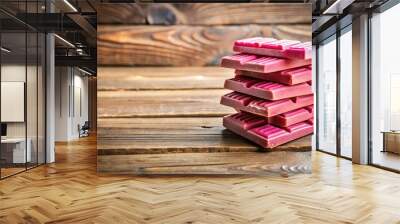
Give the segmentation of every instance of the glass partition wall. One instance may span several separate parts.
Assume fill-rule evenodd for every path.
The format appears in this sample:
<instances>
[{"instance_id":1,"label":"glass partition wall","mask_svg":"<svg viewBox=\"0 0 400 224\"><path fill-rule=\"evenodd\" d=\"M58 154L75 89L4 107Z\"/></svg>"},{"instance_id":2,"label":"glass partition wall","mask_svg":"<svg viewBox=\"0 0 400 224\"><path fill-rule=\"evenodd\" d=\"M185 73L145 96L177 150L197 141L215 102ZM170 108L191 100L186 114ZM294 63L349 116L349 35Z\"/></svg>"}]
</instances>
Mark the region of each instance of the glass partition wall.
<instances>
[{"instance_id":1,"label":"glass partition wall","mask_svg":"<svg viewBox=\"0 0 400 224\"><path fill-rule=\"evenodd\" d=\"M400 71L400 66L398 54L400 51L400 45L397 43L400 38L400 34L396 28L400 19L400 4L398 4L380 13L373 14L371 21L371 50L370 99L370 138L371 142L370 149L370 162L374 165L398 171L400 171Z\"/></svg>"},{"instance_id":2,"label":"glass partition wall","mask_svg":"<svg viewBox=\"0 0 400 224\"><path fill-rule=\"evenodd\" d=\"M1 133L0 156L0 179L4 178L37 166L41 164L45 163L45 40L45 35L31 27L21 22L14 18L12 13L0 11L0 45L1 49L0 66L1 95L0 99L1 103L0 108ZM26 1L19 1L18 8L25 12L37 12L39 9L38 1L30 2L28 6ZM8 23L13 23L11 27Z\"/></svg>"},{"instance_id":3,"label":"glass partition wall","mask_svg":"<svg viewBox=\"0 0 400 224\"><path fill-rule=\"evenodd\" d=\"M340 155L347 158L352 158L352 38L351 25L341 31L340 42L339 56L340 73L339 90L340 104L339 108L340 136Z\"/></svg>"},{"instance_id":4,"label":"glass partition wall","mask_svg":"<svg viewBox=\"0 0 400 224\"><path fill-rule=\"evenodd\" d=\"M317 123L316 148L320 151L350 159L352 156L352 149L351 145L352 139L352 85L352 40L351 25L350 25L318 44L317 49L317 80L316 78L317 90L316 104L317 110Z\"/></svg>"},{"instance_id":5,"label":"glass partition wall","mask_svg":"<svg viewBox=\"0 0 400 224\"><path fill-rule=\"evenodd\" d=\"M322 42L318 47L318 73L317 71L318 79L318 95L317 99L318 115L318 131L317 146L319 150L325 151L334 154L336 153L337 144L336 129L336 70L336 37L335 35Z\"/></svg>"}]
</instances>

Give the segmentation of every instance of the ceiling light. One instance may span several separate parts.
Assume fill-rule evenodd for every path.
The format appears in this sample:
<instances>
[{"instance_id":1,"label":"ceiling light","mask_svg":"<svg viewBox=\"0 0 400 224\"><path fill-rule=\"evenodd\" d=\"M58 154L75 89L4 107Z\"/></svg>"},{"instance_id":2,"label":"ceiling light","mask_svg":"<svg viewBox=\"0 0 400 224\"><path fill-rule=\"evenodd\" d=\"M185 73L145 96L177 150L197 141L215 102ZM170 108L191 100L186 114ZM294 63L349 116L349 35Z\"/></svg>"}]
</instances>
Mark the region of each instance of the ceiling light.
<instances>
[{"instance_id":1,"label":"ceiling light","mask_svg":"<svg viewBox=\"0 0 400 224\"><path fill-rule=\"evenodd\" d=\"M63 42L69 46L73 48L75 48L75 45L65 39L60 36L56 34L53 35Z\"/></svg>"},{"instance_id":2,"label":"ceiling light","mask_svg":"<svg viewBox=\"0 0 400 224\"><path fill-rule=\"evenodd\" d=\"M63 0L65 4L69 6L74 12L78 12L78 10L67 0Z\"/></svg>"},{"instance_id":3,"label":"ceiling light","mask_svg":"<svg viewBox=\"0 0 400 224\"><path fill-rule=\"evenodd\" d=\"M12 51L6 48L2 47L0 48L2 52L3 51L7 53L10 53Z\"/></svg>"},{"instance_id":4,"label":"ceiling light","mask_svg":"<svg viewBox=\"0 0 400 224\"><path fill-rule=\"evenodd\" d=\"M78 67L78 71L79 70L84 73L90 76L94 75L93 74L85 70Z\"/></svg>"},{"instance_id":5,"label":"ceiling light","mask_svg":"<svg viewBox=\"0 0 400 224\"><path fill-rule=\"evenodd\" d=\"M322 14L342 14L344 9L346 8L354 2L356 0L337 0L327 8Z\"/></svg>"}]
</instances>

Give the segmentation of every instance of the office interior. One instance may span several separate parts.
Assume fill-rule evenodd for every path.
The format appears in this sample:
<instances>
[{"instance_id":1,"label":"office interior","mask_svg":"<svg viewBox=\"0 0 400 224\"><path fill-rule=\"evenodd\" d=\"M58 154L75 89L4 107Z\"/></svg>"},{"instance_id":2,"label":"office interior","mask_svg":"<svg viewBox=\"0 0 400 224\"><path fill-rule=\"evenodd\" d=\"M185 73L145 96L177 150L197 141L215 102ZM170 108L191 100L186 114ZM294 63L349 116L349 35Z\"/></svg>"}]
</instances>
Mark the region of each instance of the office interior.
<instances>
[{"instance_id":1,"label":"office interior","mask_svg":"<svg viewBox=\"0 0 400 224\"><path fill-rule=\"evenodd\" d=\"M89 41L87 32L67 16L63 17L59 12L76 12L77 9L58 1L10 1L6 0L0 2L0 35L1 55L0 59L1 71L1 116L0 175L1 179L17 174L46 163L51 163L55 161L54 150L54 143L73 141L96 132L96 84L95 41ZM89 21L96 25L96 17L91 6L86 4L84 7ZM52 23L48 23L50 13L54 14ZM74 18L81 18L76 14Z\"/></svg>"},{"instance_id":2,"label":"office interior","mask_svg":"<svg viewBox=\"0 0 400 224\"><path fill-rule=\"evenodd\" d=\"M316 131L314 141L314 148L319 151L324 152L362 164L366 164L397 172L400 172L400 102L398 98L400 91L400 67L397 61L397 53L400 49L396 42L400 34L394 27L400 19L400 4L395 1L378 1L374 2L344 1L320 1L314 6L313 29L314 76L316 83ZM328 7L323 13L319 14L317 7L323 8ZM335 14L339 9L340 15Z\"/></svg>"},{"instance_id":3,"label":"office interior","mask_svg":"<svg viewBox=\"0 0 400 224\"><path fill-rule=\"evenodd\" d=\"M96 7L89 1L78 1L73 4L55 1L18 1L10 0L1 2L1 105L2 161L1 170L2 178L54 160L54 143L75 140L87 134L87 130L82 133L82 127L96 133L96 43L95 39ZM398 36L396 30L392 28L399 19L400 5L395 1L362 2L356 1L313 1L313 45L316 112L316 129L313 141L313 149L359 163L372 165L398 172L400 168L400 104L396 97L400 90L400 72L396 60L398 45L393 44ZM55 21L50 25L45 23L46 17L34 16L50 12L56 14L62 12L81 16L87 20L91 27L76 23L68 16L51 17ZM353 127L354 118L363 118L363 134L357 127ZM365 91L359 95L353 92L354 84ZM355 105L361 106L359 113L352 110ZM353 72L362 72L361 76L356 77ZM353 66L356 61L360 64L358 69ZM354 20L359 27L354 28ZM353 147L354 140L359 142ZM356 42L360 47L353 46Z\"/></svg>"},{"instance_id":4,"label":"office interior","mask_svg":"<svg viewBox=\"0 0 400 224\"><path fill-rule=\"evenodd\" d=\"M396 0L272 0L267 2L279 3L312 4L313 81L315 109L315 128L312 144L312 173L307 175L285 176L209 175L143 176L100 174L96 170L97 154L97 77L96 4L129 4L134 9L136 3L157 4L158 0L0 0L0 82L1 139L0 150L0 222L9 223L265 223L399 223L400 158L400 80L400 64L398 58L400 33L397 28L400 18L400 2ZM205 124L202 129L216 128ZM278 32L291 32L282 28ZM143 132L138 132L139 141ZM122 127L125 119L120 119ZM150 159L157 157L149 154Z\"/></svg>"}]
</instances>

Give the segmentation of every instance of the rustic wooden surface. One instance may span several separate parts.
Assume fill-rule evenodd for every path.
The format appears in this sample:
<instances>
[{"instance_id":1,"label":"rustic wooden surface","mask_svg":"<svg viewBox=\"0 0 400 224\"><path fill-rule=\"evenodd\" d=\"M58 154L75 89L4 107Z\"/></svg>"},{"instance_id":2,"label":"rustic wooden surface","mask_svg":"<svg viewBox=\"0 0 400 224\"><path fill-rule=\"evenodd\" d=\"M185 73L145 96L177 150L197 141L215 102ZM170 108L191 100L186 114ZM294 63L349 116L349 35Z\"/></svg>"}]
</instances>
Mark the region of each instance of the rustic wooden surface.
<instances>
[{"instance_id":1,"label":"rustic wooden surface","mask_svg":"<svg viewBox=\"0 0 400 224\"><path fill-rule=\"evenodd\" d=\"M98 138L98 171L125 174L247 174L263 175L276 174L287 175L303 172L309 172L311 142L309 136L278 147L272 150L264 150L253 143L225 129L222 125L222 116L235 112L232 108L226 107L219 104L220 97L228 91L223 89L223 80L233 76L233 71L214 67L166 67L129 68L109 67L100 67L98 71L98 113L99 117L97 134Z\"/></svg>"},{"instance_id":2,"label":"rustic wooden surface","mask_svg":"<svg viewBox=\"0 0 400 224\"><path fill-rule=\"evenodd\" d=\"M220 58L225 55L232 54L232 45L235 40L249 37L260 36L265 36L277 38L295 39L303 41L309 41L311 37L311 25L242 25L220 26L189 26L185 25L165 26L127 26L99 25L97 30L98 32L98 64L105 65L127 65L170 66L196 66L215 65L219 64Z\"/></svg>"},{"instance_id":3,"label":"rustic wooden surface","mask_svg":"<svg viewBox=\"0 0 400 224\"><path fill-rule=\"evenodd\" d=\"M195 116L223 116L235 111L228 107L219 104L219 97L231 91L222 89L214 90L208 90L206 91L198 89L199 90L170 90L148 91L104 91L98 92L98 118L117 117L172 117Z\"/></svg>"},{"instance_id":4,"label":"rustic wooden surface","mask_svg":"<svg viewBox=\"0 0 400 224\"><path fill-rule=\"evenodd\" d=\"M112 4L105 3L98 6L98 24L131 24L142 25L146 24L157 25L219 25L242 24L311 24L311 4L281 4L272 3L268 4L262 3L254 3L250 4L244 3L217 3L211 4L207 3L185 4L171 3L159 4L134 4L130 3Z\"/></svg>"},{"instance_id":5,"label":"rustic wooden surface","mask_svg":"<svg viewBox=\"0 0 400 224\"><path fill-rule=\"evenodd\" d=\"M300 173L311 173L311 152L294 152L278 151L267 153L241 152L201 153L158 154L152 155L147 154L135 155L118 155L98 156L98 171L105 173L136 174L142 175L145 174L235 174L261 175L266 175L277 174L285 176Z\"/></svg>"},{"instance_id":6,"label":"rustic wooden surface","mask_svg":"<svg viewBox=\"0 0 400 224\"><path fill-rule=\"evenodd\" d=\"M234 75L234 71L230 69L218 67L144 67L137 68L127 67L99 67L97 72L101 73L101 77L98 88L99 91L112 90L178 90L207 89L220 89L224 84L224 79L230 78Z\"/></svg>"},{"instance_id":7,"label":"rustic wooden surface","mask_svg":"<svg viewBox=\"0 0 400 224\"><path fill-rule=\"evenodd\" d=\"M311 40L311 23L310 4L180 4L176 4L132 4L102 5L98 10L99 25L98 30L98 81L98 167L100 172L108 172L138 174L242 174L247 173L260 174L309 172L307 165L310 161L310 136L267 152L249 141L222 128L222 116L236 112L231 108L219 105L220 97L230 91L222 89L224 80L234 76L233 70L213 67L219 64L221 57L232 53L233 40L257 36L266 36L307 41Z\"/></svg>"},{"instance_id":8,"label":"rustic wooden surface","mask_svg":"<svg viewBox=\"0 0 400 224\"><path fill-rule=\"evenodd\" d=\"M98 135L103 137L99 139L98 155L119 155L138 154L177 153L182 153L199 152L203 153L212 152L252 152L279 151L283 150L290 151L310 151L310 137L306 137L290 143L277 147L272 150L264 149L246 140L227 130L222 126L220 117L190 117L164 118L118 118L100 119Z\"/></svg>"}]
</instances>

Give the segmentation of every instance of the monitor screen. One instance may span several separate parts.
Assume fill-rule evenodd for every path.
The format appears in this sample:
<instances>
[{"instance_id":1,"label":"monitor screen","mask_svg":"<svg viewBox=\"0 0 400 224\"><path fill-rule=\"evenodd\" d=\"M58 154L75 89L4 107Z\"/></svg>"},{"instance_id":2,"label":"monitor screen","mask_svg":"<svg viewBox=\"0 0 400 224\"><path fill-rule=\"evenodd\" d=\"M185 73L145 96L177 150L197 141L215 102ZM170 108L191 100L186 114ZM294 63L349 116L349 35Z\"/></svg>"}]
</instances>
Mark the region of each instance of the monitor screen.
<instances>
[{"instance_id":1,"label":"monitor screen","mask_svg":"<svg viewBox=\"0 0 400 224\"><path fill-rule=\"evenodd\" d=\"M1 136L7 136L7 124L5 123L1 123Z\"/></svg>"}]
</instances>

